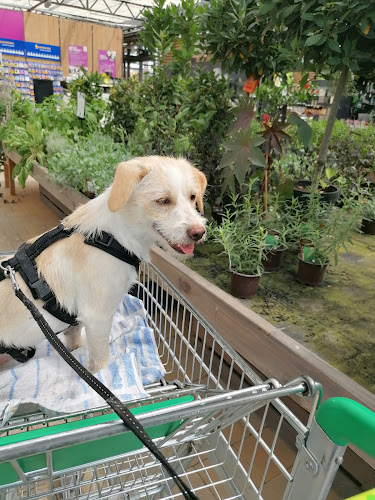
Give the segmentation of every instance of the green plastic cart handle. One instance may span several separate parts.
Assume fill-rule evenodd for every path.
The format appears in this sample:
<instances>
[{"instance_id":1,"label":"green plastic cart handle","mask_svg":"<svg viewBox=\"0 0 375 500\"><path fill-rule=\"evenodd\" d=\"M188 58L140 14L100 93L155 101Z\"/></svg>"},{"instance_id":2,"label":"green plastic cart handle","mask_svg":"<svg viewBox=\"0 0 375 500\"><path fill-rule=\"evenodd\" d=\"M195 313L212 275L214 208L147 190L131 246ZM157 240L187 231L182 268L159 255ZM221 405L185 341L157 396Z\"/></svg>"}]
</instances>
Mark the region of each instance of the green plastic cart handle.
<instances>
[{"instance_id":1,"label":"green plastic cart handle","mask_svg":"<svg viewBox=\"0 0 375 500\"><path fill-rule=\"evenodd\" d=\"M373 489L366 492L361 493L353 497L351 497L348 499L346 500L375 500L375 489Z\"/></svg>"},{"instance_id":2,"label":"green plastic cart handle","mask_svg":"<svg viewBox=\"0 0 375 500\"><path fill-rule=\"evenodd\" d=\"M341 446L345 446L351 443L373 457L375 457L375 413L353 400L341 397L337 397L326 400L320 407L315 416L317 422L332 441L336 444Z\"/></svg>"}]
</instances>

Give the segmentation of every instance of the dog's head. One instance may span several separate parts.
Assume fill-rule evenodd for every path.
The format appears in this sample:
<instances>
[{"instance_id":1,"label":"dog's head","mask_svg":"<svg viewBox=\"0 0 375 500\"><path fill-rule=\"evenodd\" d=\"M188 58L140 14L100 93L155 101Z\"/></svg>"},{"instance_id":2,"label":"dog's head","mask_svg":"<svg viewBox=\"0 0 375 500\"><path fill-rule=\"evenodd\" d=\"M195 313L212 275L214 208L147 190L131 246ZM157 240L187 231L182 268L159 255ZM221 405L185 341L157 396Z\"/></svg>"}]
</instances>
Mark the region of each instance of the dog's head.
<instances>
[{"instance_id":1,"label":"dog's head","mask_svg":"<svg viewBox=\"0 0 375 500\"><path fill-rule=\"evenodd\" d=\"M152 231L154 241L167 250L172 249L173 254L188 255L193 252L195 243L204 240L206 221L203 216L203 198L207 183L205 175L185 160L167 157L149 156L135 159L119 164L116 171L113 184L109 192L108 205L110 212L126 211L127 217L131 218L135 224L144 225L146 230Z\"/></svg>"}]
</instances>

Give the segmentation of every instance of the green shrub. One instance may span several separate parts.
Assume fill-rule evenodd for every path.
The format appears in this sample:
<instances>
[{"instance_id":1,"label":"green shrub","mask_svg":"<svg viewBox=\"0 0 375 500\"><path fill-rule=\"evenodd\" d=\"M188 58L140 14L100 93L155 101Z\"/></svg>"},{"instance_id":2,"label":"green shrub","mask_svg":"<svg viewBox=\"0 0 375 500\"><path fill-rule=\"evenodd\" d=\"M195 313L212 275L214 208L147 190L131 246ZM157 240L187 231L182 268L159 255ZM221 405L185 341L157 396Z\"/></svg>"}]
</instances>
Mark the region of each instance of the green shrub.
<instances>
[{"instance_id":1,"label":"green shrub","mask_svg":"<svg viewBox=\"0 0 375 500\"><path fill-rule=\"evenodd\" d=\"M84 93L86 102L90 102L96 99L96 100L101 99L102 92L102 88L100 86L104 81L103 76L96 72L92 72L90 73L81 66L80 68L82 75L77 78L73 80L69 83L69 88L73 100L76 100L77 94L78 91Z\"/></svg>"},{"instance_id":2,"label":"green shrub","mask_svg":"<svg viewBox=\"0 0 375 500\"><path fill-rule=\"evenodd\" d=\"M128 80L121 80L111 88L109 100L109 114L110 118L107 124L107 129L115 139L123 139L119 129L124 131L126 135L132 134L141 111L138 103L140 82L132 78Z\"/></svg>"},{"instance_id":3,"label":"green shrub","mask_svg":"<svg viewBox=\"0 0 375 500\"><path fill-rule=\"evenodd\" d=\"M92 185L94 193L98 196L112 182L116 166L119 162L128 160L130 156L127 152L122 144L116 143L109 137L96 132L82 139L77 143L70 141L66 148L56 153L52 156L48 157L47 166L51 174L52 180L60 184L71 186L85 193L88 179Z\"/></svg>"}]
</instances>

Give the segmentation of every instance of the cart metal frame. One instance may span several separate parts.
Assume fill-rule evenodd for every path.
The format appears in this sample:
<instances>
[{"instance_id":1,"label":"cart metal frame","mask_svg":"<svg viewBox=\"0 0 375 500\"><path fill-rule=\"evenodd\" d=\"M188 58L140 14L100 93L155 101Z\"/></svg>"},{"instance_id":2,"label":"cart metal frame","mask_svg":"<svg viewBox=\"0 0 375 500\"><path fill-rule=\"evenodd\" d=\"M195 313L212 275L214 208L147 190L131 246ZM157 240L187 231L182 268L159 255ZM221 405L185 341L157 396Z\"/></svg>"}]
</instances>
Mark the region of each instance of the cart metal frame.
<instances>
[{"instance_id":1,"label":"cart metal frame","mask_svg":"<svg viewBox=\"0 0 375 500\"><path fill-rule=\"evenodd\" d=\"M129 405L141 412L136 416L145 429L175 422L174 430L154 440L184 480L201 500L218 499L277 499L267 493L269 480L277 477L280 482L280 500L325 500L337 470L342 461L346 445L335 444L316 421L314 412L320 403L322 392L321 385L305 375L282 386L277 380L263 380L210 326L151 264L144 264L140 271L137 293L144 303L148 324L154 329L160 357L167 371L164 381L147 387L149 397ZM74 458L76 446L94 442L100 448L105 440L128 433L121 421L114 420L27 440L27 433L36 429L58 426L70 422L90 419L111 413L104 407L67 416L51 418L38 414L15 416L8 425L0 430L0 436L22 435L20 442L0 446L0 465L6 463L16 472L17 479L9 482L1 478L0 500L27 499L59 500L108 498L130 500L183 498L172 480L149 452L141 447L112 456L61 469L55 462L58 450L69 450ZM312 408L308 422L302 423L281 399L290 395L312 398ZM146 405L174 400L188 395L191 401L145 412ZM44 467L26 470L24 458L43 455ZM285 431L295 437L296 450L286 452L282 436Z\"/></svg>"}]
</instances>

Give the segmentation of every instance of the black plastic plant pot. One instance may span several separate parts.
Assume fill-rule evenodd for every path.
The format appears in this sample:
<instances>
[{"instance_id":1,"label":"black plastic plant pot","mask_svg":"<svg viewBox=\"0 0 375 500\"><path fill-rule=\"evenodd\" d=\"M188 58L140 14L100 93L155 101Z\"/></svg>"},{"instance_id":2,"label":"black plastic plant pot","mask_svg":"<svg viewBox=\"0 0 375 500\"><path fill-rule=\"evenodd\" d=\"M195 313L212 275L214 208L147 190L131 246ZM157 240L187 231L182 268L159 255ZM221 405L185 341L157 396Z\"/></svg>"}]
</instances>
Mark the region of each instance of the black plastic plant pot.
<instances>
[{"instance_id":1,"label":"black plastic plant pot","mask_svg":"<svg viewBox=\"0 0 375 500\"><path fill-rule=\"evenodd\" d=\"M300 283L312 286L316 286L320 285L323 279L328 263L327 263L322 267L313 263L304 261L299 254L298 258L299 260L297 279Z\"/></svg>"},{"instance_id":2,"label":"black plastic plant pot","mask_svg":"<svg viewBox=\"0 0 375 500\"><path fill-rule=\"evenodd\" d=\"M293 196L301 200L301 201L305 201L309 196L311 192L311 180L301 180L294 184L293 191ZM326 203L330 203L334 204L338 201L340 194L340 190L336 186L330 185L324 189L324 191L319 193L322 201ZM319 186L319 190L323 190L322 186Z\"/></svg>"},{"instance_id":3,"label":"black plastic plant pot","mask_svg":"<svg viewBox=\"0 0 375 500\"><path fill-rule=\"evenodd\" d=\"M263 266L266 271L274 271L280 269L284 254L284 253L286 249L274 249L276 250L272 250L267 253L267 257L263 262Z\"/></svg>"},{"instance_id":4,"label":"black plastic plant pot","mask_svg":"<svg viewBox=\"0 0 375 500\"><path fill-rule=\"evenodd\" d=\"M257 292L259 284L260 279L260 275L248 275L231 271L231 293L234 297L238 298L249 299L255 296Z\"/></svg>"},{"instance_id":5,"label":"black plastic plant pot","mask_svg":"<svg viewBox=\"0 0 375 500\"><path fill-rule=\"evenodd\" d=\"M375 220L367 220L363 219L362 221L361 230L362 230L364 234L371 235L375 235Z\"/></svg>"},{"instance_id":6,"label":"black plastic plant pot","mask_svg":"<svg viewBox=\"0 0 375 500\"><path fill-rule=\"evenodd\" d=\"M212 217L219 225L222 223L224 212L224 208L221 206L217 205L213 205L212 208Z\"/></svg>"}]
</instances>

